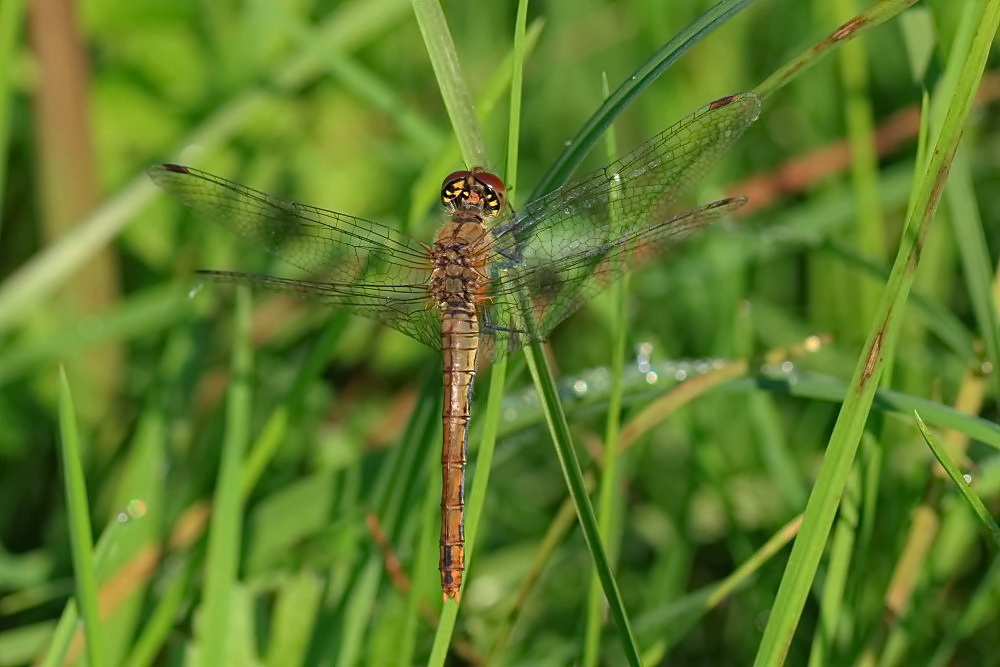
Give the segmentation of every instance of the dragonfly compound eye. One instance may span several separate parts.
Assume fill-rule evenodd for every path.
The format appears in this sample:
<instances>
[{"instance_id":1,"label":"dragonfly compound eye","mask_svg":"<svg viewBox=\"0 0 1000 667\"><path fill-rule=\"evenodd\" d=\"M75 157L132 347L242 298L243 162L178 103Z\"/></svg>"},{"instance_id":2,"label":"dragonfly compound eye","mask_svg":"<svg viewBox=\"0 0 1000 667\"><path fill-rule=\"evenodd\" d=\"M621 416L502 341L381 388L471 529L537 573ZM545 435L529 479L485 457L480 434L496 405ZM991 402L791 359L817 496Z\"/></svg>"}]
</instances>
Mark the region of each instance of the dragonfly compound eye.
<instances>
[{"instance_id":1,"label":"dragonfly compound eye","mask_svg":"<svg viewBox=\"0 0 1000 667\"><path fill-rule=\"evenodd\" d=\"M458 199L467 189L466 182L471 172L467 171L457 171L448 175L443 182L441 192L441 202L446 205Z\"/></svg>"},{"instance_id":2,"label":"dragonfly compound eye","mask_svg":"<svg viewBox=\"0 0 1000 667\"><path fill-rule=\"evenodd\" d=\"M489 172L479 169L477 169L472 172L476 180L483 188L485 203L485 207L492 217L500 214L506 203L506 187L502 180L497 176Z\"/></svg>"}]
</instances>

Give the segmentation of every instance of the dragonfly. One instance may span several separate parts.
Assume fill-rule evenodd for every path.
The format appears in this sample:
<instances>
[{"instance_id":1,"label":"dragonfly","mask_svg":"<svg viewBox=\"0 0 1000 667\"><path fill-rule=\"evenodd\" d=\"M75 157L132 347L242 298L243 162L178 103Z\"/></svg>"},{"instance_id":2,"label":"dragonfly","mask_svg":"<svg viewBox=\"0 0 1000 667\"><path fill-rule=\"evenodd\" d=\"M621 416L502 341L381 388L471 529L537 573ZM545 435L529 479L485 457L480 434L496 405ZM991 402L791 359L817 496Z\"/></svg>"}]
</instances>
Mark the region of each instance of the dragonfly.
<instances>
[{"instance_id":1,"label":"dragonfly","mask_svg":"<svg viewBox=\"0 0 1000 667\"><path fill-rule=\"evenodd\" d=\"M281 199L191 167L167 163L150 167L151 179L186 206L306 272L308 280L226 271L200 271L209 278L321 302L380 321L442 353L444 370L440 576L444 602L459 598L465 569L464 482L472 389L479 360L515 351L527 341L543 340L559 323L641 258L652 258L745 203L745 197L731 197L678 213L674 202L759 117L761 102L755 93L742 93L719 98L664 130L628 154L577 181L561 186L516 210L508 204L506 187L499 177L481 167L457 171L444 178L439 198L446 220L429 245L388 226L349 215Z\"/></svg>"}]
</instances>

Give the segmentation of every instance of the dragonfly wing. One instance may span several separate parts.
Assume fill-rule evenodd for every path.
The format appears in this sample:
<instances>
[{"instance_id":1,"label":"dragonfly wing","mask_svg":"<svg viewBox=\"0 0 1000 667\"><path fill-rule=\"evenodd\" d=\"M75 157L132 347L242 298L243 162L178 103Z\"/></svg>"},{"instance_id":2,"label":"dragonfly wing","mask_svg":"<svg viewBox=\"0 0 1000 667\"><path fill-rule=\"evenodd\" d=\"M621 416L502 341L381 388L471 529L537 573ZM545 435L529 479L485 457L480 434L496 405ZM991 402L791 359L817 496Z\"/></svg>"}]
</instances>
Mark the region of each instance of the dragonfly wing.
<instances>
[{"instance_id":1,"label":"dragonfly wing","mask_svg":"<svg viewBox=\"0 0 1000 667\"><path fill-rule=\"evenodd\" d=\"M353 282L408 285L426 281L429 270L424 247L417 241L384 225L332 211L276 198L248 187L190 167L170 164L152 166L148 172L152 180L184 204L221 224L236 234L309 273L311 277L336 283L349 284Z\"/></svg>"},{"instance_id":2,"label":"dragonfly wing","mask_svg":"<svg viewBox=\"0 0 1000 667\"><path fill-rule=\"evenodd\" d=\"M559 256L526 258L500 272L491 283L490 298L484 308L484 330L497 339L495 346L498 351L515 349L528 339L542 339L558 324L576 310L589 298L602 290L625 272L643 265L702 229L715 219L727 215L744 204L746 198L734 197L712 203L616 236L612 240Z\"/></svg>"},{"instance_id":3,"label":"dragonfly wing","mask_svg":"<svg viewBox=\"0 0 1000 667\"><path fill-rule=\"evenodd\" d=\"M639 228L654 220L707 171L718 158L760 115L761 99L754 93L741 93L714 101L666 129L629 154L575 182L563 186L531 202L517 213L513 222L493 231L501 253L514 255L531 244L543 246L567 238L577 238L576 245L594 243L594 231L601 231L613 215L624 227ZM612 199L620 202L617 211L611 209Z\"/></svg>"},{"instance_id":4,"label":"dragonfly wing","mask_svg":"<svg viewBox=\"0 0 1000 667\"><path fill-rule=\"evenodd\" d=\"M612 260L626 252L649 256L685 238L714 218L742 205L742 198L727 199L675 216L673 202L759 117L760 99L755 93L743 93L715 101L668 128L631 153L580 180L557 189L525 206L510 223L494 228L493 289L497 297L487 307L487 327L509 336L508 347L517 346L516 336L544 337L556 324L580 306L586 296L597 291L625 269ZM513 325L518 307L531 315L520 327ZM504 294L517 295L521 303L512 310Z\"/></svg>"},{"instance_id":5,"label":"dragonfly wing","mask_svg":"<svg viewBox=\"0 0 1000 667\"><path fill-rule=\"evenodd\" d=\"M426 285L379 285L326 283L288 279L270 276L221 271L199 271L199 274L217 282L247 285L253 289L270 291L338 307L359 315L380 321L436 349L441 346L441 322L438 313L429 300Z\"/></svg>"}]
</instances>

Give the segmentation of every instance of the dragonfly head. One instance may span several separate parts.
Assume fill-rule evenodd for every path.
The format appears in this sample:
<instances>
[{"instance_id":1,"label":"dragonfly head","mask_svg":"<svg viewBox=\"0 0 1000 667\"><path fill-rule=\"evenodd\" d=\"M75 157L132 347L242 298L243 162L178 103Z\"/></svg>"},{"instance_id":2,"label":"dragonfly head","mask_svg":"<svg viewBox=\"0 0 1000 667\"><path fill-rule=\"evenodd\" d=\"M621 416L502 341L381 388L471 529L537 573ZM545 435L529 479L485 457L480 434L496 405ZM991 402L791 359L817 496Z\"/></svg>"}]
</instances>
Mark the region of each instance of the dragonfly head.
<instances>
[{"instance_id":1,"label":"dragonfly head","mask_svg":"<svg viewBox=\"0 0 1000 667\"><path fill-rule=\"evenodd\" d=\"M506 203L506 188L500 177L475 166L472 170L456 171L446 177L443 182L441 192L441 202L448 212L466 212L473 213L486 217L496 217L501 213Z\"/></svg>"}]
</instances>

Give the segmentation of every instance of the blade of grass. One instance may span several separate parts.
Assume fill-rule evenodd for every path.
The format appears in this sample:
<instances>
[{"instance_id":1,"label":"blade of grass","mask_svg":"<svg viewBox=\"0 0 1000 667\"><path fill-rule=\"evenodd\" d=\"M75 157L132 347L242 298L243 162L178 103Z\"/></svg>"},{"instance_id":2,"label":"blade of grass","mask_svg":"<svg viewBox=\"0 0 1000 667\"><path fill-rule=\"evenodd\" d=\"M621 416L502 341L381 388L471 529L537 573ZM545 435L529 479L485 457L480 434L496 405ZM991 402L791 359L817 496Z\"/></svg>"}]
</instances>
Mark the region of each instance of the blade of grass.
<instances>
[{"instance_id":1,"label":"blade of grass","mask_svg":"<svg viewBox=\"0 0 1000 667\"><path fill-rule=\"evenodd\" d=\"M799 54L755 87L753 90L764 100L815 64L832 49L846 40L854 38L890 20L918 1L916 0L882 0L843 24L820 42Z\"/></svg>"},{"instance_id":2,"label":"blade of grass","mask_svg":"<svg viewBox=\"0 0 1000 667\"><path fill-rule=\"evenodd\" d=\"M975 94L1000 17L1000 1L978 6L968 5L969 11L979 10L978 30L967 52L953 53L948 66L960 68L956 95L947 100L947 113L942 114L925 169L916 176L914 205L908 215L903 238L879 307L879 312L865 346L865 353L859 360L827 449L827 453L806 507L802 531L795 543L755 660L755 665L778 665L784 662L805 601L813 581L846 480L885 365L884 348L895 340L901 324L900 318L920 257L921 247L935 212Z\"/></svg>"},{"instance_id":3,"label":"blade of grass","mask_svg":"<svg viewBox=\"0 0 1000 667\"><path fill-rule=\"evenodd\" d=\"M439 157L429 162L421 174L413 183L409 196L410 204L406 218L407 228L414 229L417 225L426 220L426 212L437 203L441 176L453 170L456 163L460 158L461 151L454 136L450 136L446 147L441 150ZM484 120L489 117L511 84L511 76L514 55L512 48L498 65L494 73L478 93L475 99L475 109L480 120ZM541 35L544 22L540 19L536 19L527 30L524 47L524 60L532 53ZM515 190L516 186L509 180L506 181L509 197Z\"/></svg>"},{"instance_id":4,"label":"blade of grass","mask_svg":"<svg viewBox=\"0 0 1000 667\"><path fill-rule=\"evenodd\" d=\"M27 2L23 0L10 0L0 5L0 62L9 64L0 70L0 129L0 189L0 193L6 192L7 169L9 154L10 132L13 127L11 120L11 104L14 99L12 92L12 75L15 70L13 54L19 43L19 34L25 24L22 18ZM4 222L0 219L0 233Z\"/></svg>"},{"instance_id":5,"label":"blade of grass","mask_svg":"<svg viewBox=\"0 0 1000 667\"><path fill-rule=\"evenodd\" d=\"M991 292L992 275L993 271L984 225L976 203L977 199L973 185L971 170L967 158L960 153L956 159L953 173L945 192L945 200L954 228L954 236L962 258L963 275L974 315L978 325L977 330L982 338L985 355L994 368L1000 368L1000 323ZM995 392L1000 391L1000 378L997 373L991 373L991 383Z\"/></svg>"},{"instance_id":6,"label":"blade of grass","mask_svg":"<svg viewBox=\"0 0 1000 667\"><path fill-rule=\"evenodd\" d=\"M244 454L248 443L251 414L251 346L249 336L251 313L251 299L249 289L241 286L236 291L232 348L232 369L226 409L226 425L210 521L204 576L204 594L197 632L199 639L199 664L210 666L220 665L226 663L227 632L238 568L243 508L242 479Z\"/></svg>"},{"instance_id":7,"label":"blade of grass","mask_svg":"<svg viewBox=\"0 0 1000 667\"><path fill-rule=\"evenodd\" d=\"M888 389L878 389L875 394L873 407L882 411L902 414L917 410L935 426L954 430L1000 450L1000 424L963 413L950 406ZM846 401L849 393L847 384L838 379L800 371L792 380L783 380L762 376L758 376L744 380L737 380L725 385L729 391L746 391L749 385L798 397L827 400L840 403Z\"/></svg>"},{"instance_id":8,"label":"blade of grass","mask_svg":"<svg viewBox=\"0 0 1000 667\"><path fill-rule=\"evenodd\" d=\"M483 418L479 449L476 455L476 469L466 513L466 551L468 562L472 563L478 524L485 502L487 488L499 426L507 369L507 355L502 355L493 365ZM519 0L515 23L511 61L511 80L505 184L510 192L516 192L523 80L523 69L526 55L534 40L526 38L528 0Z\"/></svg>"},{"instance_id":9,"label":"blade of grass","mask_svg":"<svg viewBox=\"0 0 1000 667\"><path fill-rule=\"evenodd\" d=\"M473 108L471 95L462 76L458 56L446 20L437 0L413 0L412 4L437 81L443 99L464 159L469 166L489 164ZM453 604L444 604L428 664L433 665L443 665L450 645L460 602L460 597ZM487 447L489 456L492 452L492 447ZM480 467L477 461L477 473Z\"/></svg>"},{"instance_id":10,"label":"blade of grass","mask_svg":"<svg viewBox=\"0 0 1000 667\"><path fill-rule=\"evenodd\" d=\"M646 88L683 54L734 15L756 0L723 0L712 7L665 44L619 86L591 116L540 180L527 201L532 200L551 191L565 182L617 116Z\"/></svg>"},{"instance_id":11,"label":"blade of grass","mask_svg":"<svg viewBox=\"0 0 1000 667\"><path fill-rule=\"evenodd\" d=\"M440 369L428 374L422 385L418 399L408 422L404 436L381 467L365 504L375 512L390 544L397 544L403 534L409 507L417 505L416 492L418 477L411 472L422 469L422 464L440 442L440 416L441 412ZM371 545L366 558L356 564L352 582L347 590L348 599L343 601L333 599L328 602L337 608L330 611L317 627L338 627L340 632L332 632L317 642L308 664L319 662L326 656L337 654L333 664L359 664L371 619L375 613L376 599L384 571L384 565L378 549Z\"/></svg>"},{"instance_id":12,"label":"blade of grass","mask_svg":"<svg viewBox=\"0 0 1000 667\"><path fill-rule=\"evenodd\" d=\"M996 549L1000 550L1000 526L993 518L989 510L980 498L972 489L969 482L955 464L944 448L936 439L920 416L918 412L914 410L914 416L922 436L934 455L967 503L984 527L986 532L993 541Z\"/></svg>"},{"instance_id":13,"label":"blade of grass","mask_svg":"<svg viewBox=\"0 0 1000 667\"><path fill-rule=\"evenodd\" d=\"M53 667L71 662L77 658L70 653L80 647L76 645L81 629L79 624L80 614L75 597L68 600L45 649L44 659L36 661L43 667ZM93 566L97 581L103 581L106 587L109 582L105 581L109 574L108 566L113 557L117 556L121 546L119 535L125 524L115 518L103 530L93 553ZM99 587L97 594L99 608L101 608L101 597L103 593ZM109 614L109 609L104 609L105 618Z\"/></svg>"},{"instance_id":14,"label":"blade of grass","mask_svg":"<svg viewBox=\"0 0 1000 667\"><path fill-rule=\"evenodd\" d=\"M600 533L607 544L611 542L614 513L615 487L617 480L617 463L620 445L619 440L623 391L622 379L629 319L627 314L630 274L626 271L618 282L612 298L615 325L612 334L613 339L609 364L611 372L612 384L609 395L604 443L604 456L602 462L597 514ZM598 664L602 621L602 606L603 596L596 572L590 583L586 615L582 664L589 667ZM607 159L610 164L618 159L616 136L612 125L605 134ZM610 94L606 73L602 78L603 92L606 98ZM623 255L615 260L616 264L623 265L628 261ZM612 220L612 230L619 226L617 220Z\"/></svg>"},{"instance_id":15,"label":"blade of grass","mask_svg":"<svg viewBox=\"0 0 1000 667\"><path fill-rule=\"evenodd\" d=\"M874 123L869 81L870 60L864 42L860 40L848 40L839 52L840 79L844 90L843 109L851 155L850 167L851 185L858 214L855 226L855 247L866 257L879 263L887 262L885 240L888 236L879 196L878 157L875 150ZM864 336L863 323L873 316L878 302L878 293L875 285L856 276L844 276L851 286L850 291L857 299L850 315L856 330L852 335L852 340L859 340ZM838 0L828 4L829 11L843 17L857 10L857 0Z\"/></svg>"},{"instance_id":16,"label":"blade of grass","mask_svg":"<svg viewBox=\"0 0 1000 667\"><path fill-rule=\"evenodd\" d=\"M468 166L487 165L485 146L476 119L471 96L465 84L456 50L443 12L438 0L412 0L412 5L438 84L445 105L465 161Z\"/></svg>"},{"instance_id":17,"label":"blade of grass","mask_svg":"<svg viewBox=\"0 0 1000 667\"><path fill-rule=\"evenodd\" d=\"M596 517L588 495L563 408L558 398L558 392L553 376L545 358L542 344L532 340L525 348L529 368L542 401L543 409L564 476L579 519L582 532L594 562L594 566L610 608L610 612L618 629L626 659L632 665L641 665L638 647L634 637L621 595L601 539Z\"/></svg>"},{"instance_id":18,"label":"blade of grass","mask_svg":"<svg viewBox=\"0 0 1000 667\"><path fill-rule=\"evenodd\" d=\"M98 584L95 566L90 518L90 507L87 496L79 434L70 387L64 370L60 368L59 419L62 457L72 558L73 562L76 595L84 625L88 662L92 665L105 665L106 643L99 610L98 597Z\"/></svg>"},{"instance_id":19,"label":"blade of grass","mask_svg":"<svg viewBox=\"0 0 1000 667\"><path fill-rule=\"evenodd\" d=\"M660 664L670 644L677 642L702 618L711 610L717 607L736 591L750 582L755 574L793 540L801 527L802 516L798 515L790 520L775 533L747 559L723 579L691 593L680 599L671 601L647 611L636 622L636 631L642 636L649 636L651 641L660 640L667 643L659 648L658 655L647 655L644 664Z\"/></svg>"}]
</instances>

